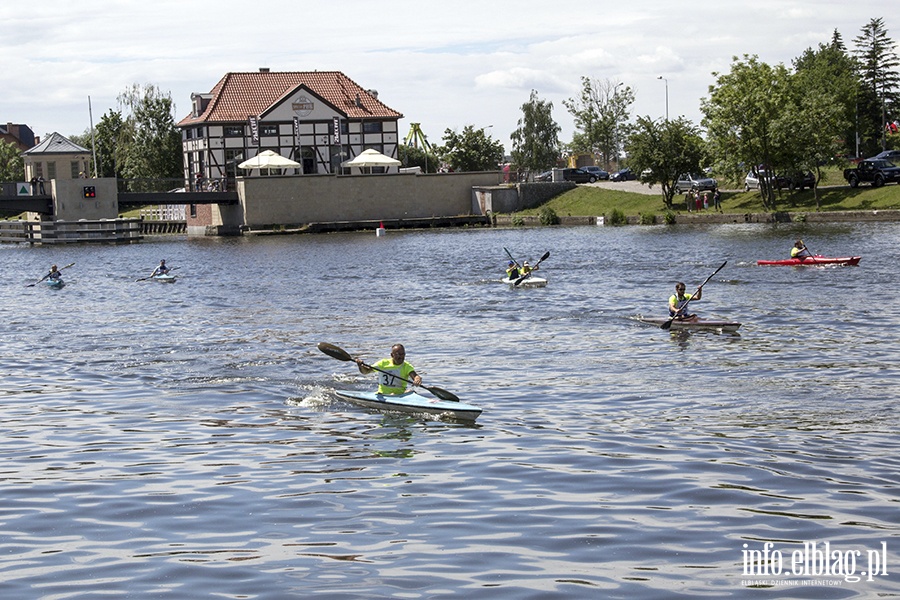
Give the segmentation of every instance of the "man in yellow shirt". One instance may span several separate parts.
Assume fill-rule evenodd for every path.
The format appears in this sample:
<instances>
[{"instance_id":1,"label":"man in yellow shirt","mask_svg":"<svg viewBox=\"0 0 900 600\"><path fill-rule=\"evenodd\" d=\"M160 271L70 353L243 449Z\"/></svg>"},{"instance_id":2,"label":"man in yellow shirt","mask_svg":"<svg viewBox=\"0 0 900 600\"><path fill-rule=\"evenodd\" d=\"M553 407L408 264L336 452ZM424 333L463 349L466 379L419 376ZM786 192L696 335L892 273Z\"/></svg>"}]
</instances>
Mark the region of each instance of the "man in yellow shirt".
<instances>
[{"instance_id":1,"label":"man in yellow shirt","mask_svg":"<svg viewBox=\"0 0 900 600\"><path fill-rule=\"evenodd\" d=\"M401 344L394 344L391 349L391 357L379 361L370 367L359 358L355 359L361 374L369 374L376 370L378 374L378 393L386 395L397 395L405 393L407 384L406 380L411 380L416 386L421 385L422 380L411 364L405 361L405 347Z\"/></svg>"}]
</instances>

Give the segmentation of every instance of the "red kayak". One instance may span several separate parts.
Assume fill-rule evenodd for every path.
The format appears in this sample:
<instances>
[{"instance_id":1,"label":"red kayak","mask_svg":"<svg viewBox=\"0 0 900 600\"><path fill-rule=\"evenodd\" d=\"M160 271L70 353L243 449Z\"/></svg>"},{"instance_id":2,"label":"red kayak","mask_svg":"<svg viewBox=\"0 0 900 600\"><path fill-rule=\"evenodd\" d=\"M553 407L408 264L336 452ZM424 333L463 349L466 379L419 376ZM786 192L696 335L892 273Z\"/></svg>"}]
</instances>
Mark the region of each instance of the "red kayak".
<instances>
[{"instance_id":1,"label":"red kayak","mask_svg":"<svg viewBox=\"0 0 900 600\"><path fill-rule=\"evenodd\" d=\"M810 257L794 258L779 260L758 260L757 265L780 266L790 266L843 265L857 265L861 259L861 256L832 258L818 255Z\"/></svg>"}]
</instances>

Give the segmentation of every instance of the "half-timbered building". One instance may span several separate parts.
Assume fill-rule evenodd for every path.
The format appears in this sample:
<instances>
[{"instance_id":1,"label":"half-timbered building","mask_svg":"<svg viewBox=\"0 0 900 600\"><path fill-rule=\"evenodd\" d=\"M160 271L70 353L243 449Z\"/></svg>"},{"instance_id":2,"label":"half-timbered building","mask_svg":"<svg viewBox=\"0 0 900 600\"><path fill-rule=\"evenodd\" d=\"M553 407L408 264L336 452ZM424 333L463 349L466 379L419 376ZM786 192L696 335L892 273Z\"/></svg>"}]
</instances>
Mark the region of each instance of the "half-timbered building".
<instances>
[{"instance_id":1,"label":"half-timbered building","mask_svg":"<svg viewBox=\"0 0 900 600\"><path fill-rule=\"evenodd\" d=\"M229 180L241 174L238 164L264 150L272 150L301 164L294 172L304 174L343 173L342 163L371 148L394 158L398 157L399 121L403 115L380 102L377 92L364 88L339 71L278 72L261 69L257 72L227 73L209 93L193 93L191 114L177 124L182 133L185 177L190 183L202 179L210 181Z\"/></svg>"}]
</instances>

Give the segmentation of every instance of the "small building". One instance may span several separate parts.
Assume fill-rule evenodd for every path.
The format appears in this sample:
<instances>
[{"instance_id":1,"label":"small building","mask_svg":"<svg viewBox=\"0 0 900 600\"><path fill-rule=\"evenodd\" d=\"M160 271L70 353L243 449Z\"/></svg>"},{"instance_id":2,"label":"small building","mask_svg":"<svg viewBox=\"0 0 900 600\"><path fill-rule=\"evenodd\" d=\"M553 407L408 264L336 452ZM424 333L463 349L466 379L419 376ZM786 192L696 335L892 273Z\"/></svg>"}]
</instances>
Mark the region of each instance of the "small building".
<instances>
[{"instance_id":1,"label":"small building","mask_svg":"<svg viewBox=\"0 0 900 600\"><path fill-rule=\"evenodd\" d=\"M90 172L91 156L91 151L73 142L64 136L55 132L45 140L22 153L24 161L25 178L28 182L34 179L42 179L47 181L84 178Z\"/></svg>"},{"instance_id":2,"label":"small building","mask_svg":"<svg viewBox=\"0 0 900 600\"><path fill-rule=\"evenodd\" d=\"M257 72L227 73L209 93L193 93L191 114L176 124L182 133L185 179L189 182L227 179L227 187L231 190L235 176L245 174L238 171L237 165L264 150L270 150L300 163L299 174L329 174L342 172L341 163L370 148L393 158L398 158L399 122L403 115L380 102L377 92L365 89L339 71L277 72L261 69ZM389 172L398 172L394 166Z\"/></svg>"},{"instance_id":3,"label":"small building","mask_svg":"<svg viewBox=\"0 0 900 600\"><path fill-rule=\"evenodd\" d=\"M13 144L21 151L27 150L35 146L40 140L27 125L8 123L4 126L0 123L0 139Z\"/></svg>"}]
</instances>

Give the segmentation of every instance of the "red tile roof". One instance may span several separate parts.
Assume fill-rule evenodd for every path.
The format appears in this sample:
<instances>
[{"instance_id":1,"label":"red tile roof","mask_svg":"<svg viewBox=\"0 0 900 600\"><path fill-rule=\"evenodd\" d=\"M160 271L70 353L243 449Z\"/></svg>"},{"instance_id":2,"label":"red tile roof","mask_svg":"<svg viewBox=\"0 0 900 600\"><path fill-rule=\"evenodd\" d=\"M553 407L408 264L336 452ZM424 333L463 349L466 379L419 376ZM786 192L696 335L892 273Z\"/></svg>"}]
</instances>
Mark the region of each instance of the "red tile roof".
<instances>
[{"instance_id":1,"label":"red tile roof","mask_svg":"<svg viewBox=\"0 0 900 600\"><path fill-rule=\"evenodd\" d=\"M400 119L403 115L385 105L344 74L336 71L289 72L261 72L227 73L210 92L212 97L205 111L197 117L189 115L177 124L181 127L200 123L221 122L243 122L250 115L261 115L274 104L284 99L302 85L351 119L371 118Z\"/></svg>"}]
</instances>

